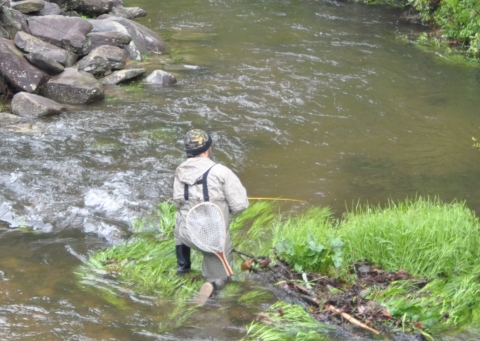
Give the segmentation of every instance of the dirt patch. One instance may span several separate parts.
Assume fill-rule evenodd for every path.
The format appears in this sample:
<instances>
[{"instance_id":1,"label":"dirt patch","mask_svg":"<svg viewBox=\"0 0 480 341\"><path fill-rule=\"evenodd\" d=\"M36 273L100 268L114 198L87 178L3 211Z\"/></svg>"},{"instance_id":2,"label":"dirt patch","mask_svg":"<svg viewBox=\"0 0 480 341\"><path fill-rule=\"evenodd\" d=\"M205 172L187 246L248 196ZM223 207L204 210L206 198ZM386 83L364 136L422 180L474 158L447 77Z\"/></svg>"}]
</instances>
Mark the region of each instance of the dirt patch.
<instances>
[{"instance_id":1,"label":"dirt patch","mask_svg":"<svg viewBox=\"0 0 480 341\"><path fill-rule=\"evenodd\" d=\"M422 325L406 326L404 321L391 315L386 308L374 301L367 298L371 291L377 289L386 289L392 282L402 280L413 280L419 288L427 284L425 280L413 277L404 270L400 270L395 272L382 270L380 266L375 266L365 262L356 263L348 282L335 278L316 273L309 273L299 274L282 261L277 261L275 266L269 266L270 260L264 257L248 258L243 254L244 260L242 264L242 269L255 273L265 281L276 285L280 297L288 296L306 307L308 312L318 320L322 322L339 326L354 334L360 333L367 337L369 333L373 340L383 336L389 339L407 341L414 341L426 340L421 332L409 333L397 332L402 329L411 330L422 330Z\"/></svg>"}]
</instances>

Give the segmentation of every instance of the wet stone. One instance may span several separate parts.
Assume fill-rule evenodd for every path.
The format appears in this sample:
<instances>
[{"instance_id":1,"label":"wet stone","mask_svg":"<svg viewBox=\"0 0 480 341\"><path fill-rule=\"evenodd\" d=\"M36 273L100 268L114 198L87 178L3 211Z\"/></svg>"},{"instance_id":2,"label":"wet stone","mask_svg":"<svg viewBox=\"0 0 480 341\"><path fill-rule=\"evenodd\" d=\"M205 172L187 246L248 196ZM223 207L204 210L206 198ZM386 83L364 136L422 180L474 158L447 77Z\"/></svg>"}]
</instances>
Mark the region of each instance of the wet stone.
<instances>
[{"instance_id":1,"label":"wet stone","mask_svg":"<svg viewBox=\"0 0 480 341\"><path fill-rule=\"evenodd\" d=\"M56 76L52 77L48 83L41 89L41 94L44 96L60 103L77 104L84 104L91 103L104 99L104 93L103 86L92 74L85 72L76 70L75 68L66 68L65 71Z\"/></svg>"},{"instance_id":2,"label":"wet stone","mask_svg":"<svg viewBox=\"0 0 480 341\"><path fill-rule=\"evenodd\" d=\"M57 103L52 100L34 94L24 93L26 92L21 92L16 94L13 98L12 103L12 112L16 115L23 117L43 117L43 116L59 114L64 111L65 111L65 107Z\"/></svg>"},{"instance_id":3,"label":"wet stone","mask_svg":"<svg viewBox=\"0 0 480 341\"><path fill-rule=\"evenodd\" d=\"M101 80L103 84L108 85L114 85L143 75L146 71L146 70L142 68L138 68L136 69L128 69L116 71L109 75L105 77Z\"/></svg>"},{"instance_id":4,"label":"wet stone","mask_svg":"<svg viewBox=\"0 0 480 341\"><path fill-rule=\"evenodd\" d=\"M166 86L176 84L177 81L175 77L169 73L162 70L155 70L146 78L144 82L148 84Z\"/></svg>"}]
</instances>

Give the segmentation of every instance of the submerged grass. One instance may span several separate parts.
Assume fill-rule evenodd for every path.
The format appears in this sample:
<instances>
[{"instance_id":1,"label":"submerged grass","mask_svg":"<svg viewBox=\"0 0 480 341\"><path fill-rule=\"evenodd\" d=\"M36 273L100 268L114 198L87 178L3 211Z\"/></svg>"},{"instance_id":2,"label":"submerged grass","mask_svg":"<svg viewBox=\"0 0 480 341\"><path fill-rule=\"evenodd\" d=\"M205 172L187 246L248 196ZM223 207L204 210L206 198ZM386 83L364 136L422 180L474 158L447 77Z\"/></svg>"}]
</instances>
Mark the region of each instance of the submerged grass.
<instances>
[{"instance_id":1,"label":"submerged grass","mask_svg":"<svg viewBox=\"0 0 480 341\"><path fill-rule=\"evenodd\" d=\"M259 316L258 321L252 322L247 328L247 336L241 341L251 341L255 340L272 341L284 340L287 341L311 341L324 340L325 336L320 333L321 330L325 331L331 328L326 325L320 327L318 322L311 316L300 306L279 301L271 306L265 313Z\"/></svg>"}]
</instances>

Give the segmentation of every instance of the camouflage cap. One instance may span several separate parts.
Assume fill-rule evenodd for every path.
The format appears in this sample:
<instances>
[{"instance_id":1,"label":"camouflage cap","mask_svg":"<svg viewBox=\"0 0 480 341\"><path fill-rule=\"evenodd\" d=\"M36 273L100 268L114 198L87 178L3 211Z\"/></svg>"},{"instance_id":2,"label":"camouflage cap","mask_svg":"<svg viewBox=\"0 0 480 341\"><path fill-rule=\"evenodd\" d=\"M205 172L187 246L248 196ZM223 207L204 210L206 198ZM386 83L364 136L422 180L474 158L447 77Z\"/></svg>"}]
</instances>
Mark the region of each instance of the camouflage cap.
<instances>
[{"instance_id":1,"label":"camouflage cap","mask_svg":"<svg viewBox=\"0 0 480 341\"><path fill-rule=\"evenodd\" d=\"M186 153L190 155L197 155L203 153L209 149L212 144L212 139L210 135L204 131L200 129L193 129L187 133L184 140L185 148Z\"/></svg>"}]
</instances>

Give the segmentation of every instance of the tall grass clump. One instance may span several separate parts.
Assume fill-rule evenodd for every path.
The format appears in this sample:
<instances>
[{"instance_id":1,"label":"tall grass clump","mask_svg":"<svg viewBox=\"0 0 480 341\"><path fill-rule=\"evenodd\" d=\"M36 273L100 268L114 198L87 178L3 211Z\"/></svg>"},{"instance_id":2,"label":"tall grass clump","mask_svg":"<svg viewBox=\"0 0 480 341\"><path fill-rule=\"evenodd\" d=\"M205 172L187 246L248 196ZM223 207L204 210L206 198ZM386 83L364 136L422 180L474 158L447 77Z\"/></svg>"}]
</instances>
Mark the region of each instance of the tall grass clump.
<instances>
[{"instance_id":1,"label":"tall grass clump","mask_svg":"<svg viewBox=\"0 0 480 341\"><path fill-rule=\"evenodd\" d=\"M478 261L480 254L479 223L473 212L466 207L464 203L455 202L450 204L445 204L435 199L418 198L397 203L391 202L384 208L372 206L358 207L354 210L346 214L339 228L339 235L346 244L344 255L345 259L350 262L365 259L373 263L381 265L385 269L395 271L401 269L406 270L413 275L432 279L438 276L449 277L471 271Z\"/></svg>"}]
</instances>

